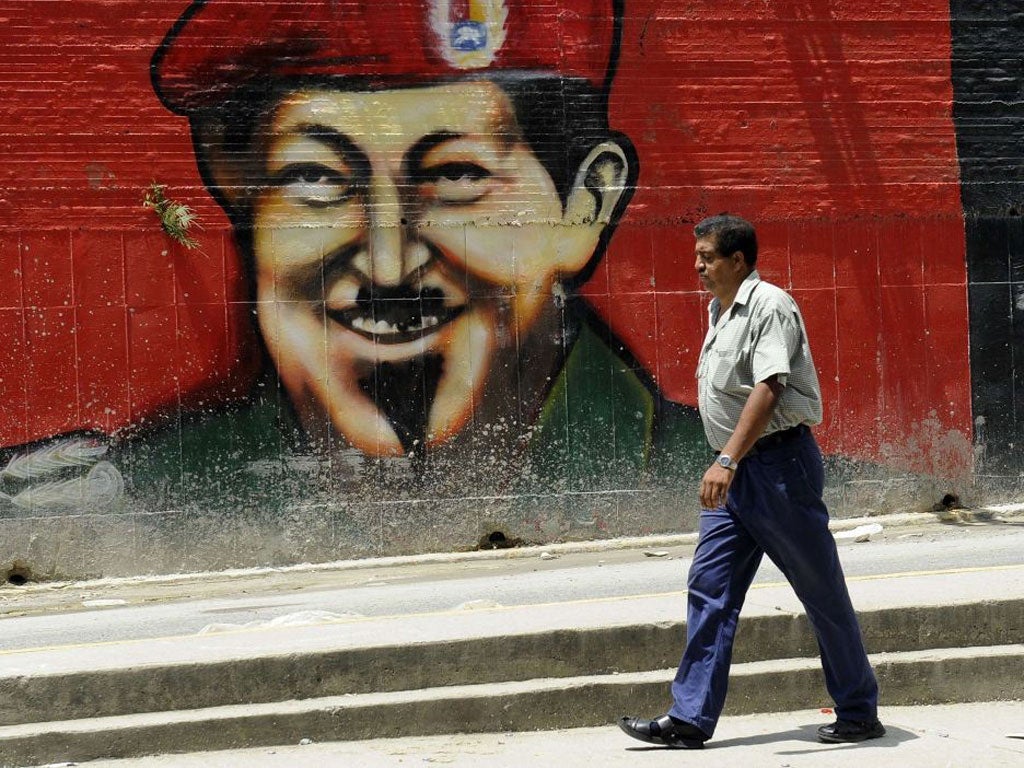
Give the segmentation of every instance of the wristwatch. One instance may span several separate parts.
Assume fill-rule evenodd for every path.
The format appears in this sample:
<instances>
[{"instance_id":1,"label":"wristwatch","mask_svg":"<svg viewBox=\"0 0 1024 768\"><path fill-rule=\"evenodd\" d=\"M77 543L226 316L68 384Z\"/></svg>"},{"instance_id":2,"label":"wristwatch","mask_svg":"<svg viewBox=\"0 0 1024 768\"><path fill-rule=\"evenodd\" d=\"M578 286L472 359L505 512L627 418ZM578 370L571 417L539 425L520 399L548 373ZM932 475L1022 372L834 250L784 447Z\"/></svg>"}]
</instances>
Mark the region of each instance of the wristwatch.
<instances>
[{"instance_id":1,"label":"wristwatch","mask_svg":"<svg viewBox=\"0 0 1024 768\"><path fill-rule=\"evenodd\" d=\"M726 454L722 453L716 458L716 462L721 466L729 470L736 471L739 463Z\"/></svg>"}]
</instances>

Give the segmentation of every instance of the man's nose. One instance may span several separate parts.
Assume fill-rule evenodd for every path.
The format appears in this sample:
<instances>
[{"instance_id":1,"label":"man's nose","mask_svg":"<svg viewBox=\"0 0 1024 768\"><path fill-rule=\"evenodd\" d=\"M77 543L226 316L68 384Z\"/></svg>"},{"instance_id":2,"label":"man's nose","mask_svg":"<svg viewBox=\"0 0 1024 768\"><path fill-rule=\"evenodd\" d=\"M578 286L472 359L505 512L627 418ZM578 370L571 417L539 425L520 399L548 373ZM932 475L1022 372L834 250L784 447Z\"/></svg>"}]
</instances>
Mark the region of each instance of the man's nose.
<instances>
[{"instance_id":1,"label":"man's nose","mask_svg":"<svg viewBox=\"0 0 1024 768\"><path fill-rule=\"evenodd\" d=\"M428 258L426 247L412 236L412 229L406 217L398 185L392 179L377 179L371 185L367 201L369 230L366 243L369 277L373 283L385 286L398 286L423 265Z\"/></svg>"}]
</instances>

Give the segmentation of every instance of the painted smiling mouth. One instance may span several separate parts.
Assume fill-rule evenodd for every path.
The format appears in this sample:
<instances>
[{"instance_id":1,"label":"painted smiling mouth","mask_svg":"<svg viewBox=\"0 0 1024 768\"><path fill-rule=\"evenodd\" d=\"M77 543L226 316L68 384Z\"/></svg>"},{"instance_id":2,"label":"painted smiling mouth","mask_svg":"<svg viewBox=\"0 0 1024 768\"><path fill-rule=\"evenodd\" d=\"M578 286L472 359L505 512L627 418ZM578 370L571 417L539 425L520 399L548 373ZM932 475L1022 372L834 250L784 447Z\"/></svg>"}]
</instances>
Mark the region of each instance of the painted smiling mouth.
<instances>
[{"instance_id":1,"label":"painted smiling mouth","mask_svg":"<svg viewBox=\"0 0 1024 768\"><path fill-rule=\"evenodd\" d=\"M379 343L390 344L401 343L423 337L451 322L464 312L465 306L445 306L445 292L435 288L425 288L420 291L399 288L393 289L377 287L372 288L360 287L354 306L346 309L327 309L326 314L334 321L354 332Z\"/></svg>"}]
</instances>

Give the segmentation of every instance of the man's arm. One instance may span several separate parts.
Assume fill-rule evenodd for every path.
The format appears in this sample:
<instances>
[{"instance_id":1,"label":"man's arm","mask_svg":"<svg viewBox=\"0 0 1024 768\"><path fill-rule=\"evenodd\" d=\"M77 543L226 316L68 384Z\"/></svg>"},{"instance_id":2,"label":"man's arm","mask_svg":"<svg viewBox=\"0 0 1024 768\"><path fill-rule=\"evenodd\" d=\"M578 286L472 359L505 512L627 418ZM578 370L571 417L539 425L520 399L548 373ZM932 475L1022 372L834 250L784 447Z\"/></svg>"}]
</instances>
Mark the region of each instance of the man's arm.
<instances>
[{"instance_id":1,"label":"man's arm","mask_svg":"<svg viewBox=\"0 0 1024 768\"><path fill-rule=\"evenodd\" d=\"M722 452L738 462L762 435L769 422L785 386L778 381L778 375L774 375L755 385L742 411L736 427ZM733 479L734 471L715 463L706 472L701 482L700 491L700 501L703 508L713 509L725 503L727 491Z\"/></svg>"}]
</instances>

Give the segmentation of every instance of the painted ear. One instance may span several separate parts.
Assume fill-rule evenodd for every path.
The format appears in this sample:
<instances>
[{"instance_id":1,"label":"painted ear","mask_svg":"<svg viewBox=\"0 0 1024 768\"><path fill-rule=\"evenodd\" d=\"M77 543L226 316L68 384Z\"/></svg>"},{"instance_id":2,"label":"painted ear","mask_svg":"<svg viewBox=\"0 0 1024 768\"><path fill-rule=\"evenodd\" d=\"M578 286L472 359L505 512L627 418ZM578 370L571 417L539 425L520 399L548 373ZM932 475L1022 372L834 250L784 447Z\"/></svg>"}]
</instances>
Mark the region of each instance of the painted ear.
<instances>
[{"instance_id":1,"label":"painted ear","mask_svg":"<svg viewBox=\"0 0 1024 768\"><path fill-rule=\"evenodd\" d=\"M569 241L559 251L559 267L563 275L572 276L583 270L594 255L598 247L602 233L614 220L627 195L627 185L630 169L626 152L620 142L609 140L595 146L581 163L565 202L562 223L566 228L565 238Z\"/></svg>"},{"instance_id":2,"label":"painted ear","mask_svg":"<svg viewBox=\"0 0 1024 768\"><path fill-rule=\"evenodd\" d=\"M581 164L567 198L563 223L586 226L591 225L606 226L611 222L618 206L625 193L625 186L628 178L629 164L623 147L617 142L609 140L594 147Z\"/></svg>"}]
</instances>

